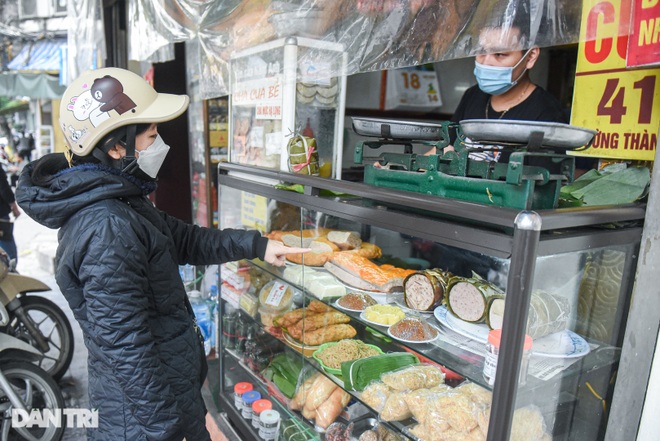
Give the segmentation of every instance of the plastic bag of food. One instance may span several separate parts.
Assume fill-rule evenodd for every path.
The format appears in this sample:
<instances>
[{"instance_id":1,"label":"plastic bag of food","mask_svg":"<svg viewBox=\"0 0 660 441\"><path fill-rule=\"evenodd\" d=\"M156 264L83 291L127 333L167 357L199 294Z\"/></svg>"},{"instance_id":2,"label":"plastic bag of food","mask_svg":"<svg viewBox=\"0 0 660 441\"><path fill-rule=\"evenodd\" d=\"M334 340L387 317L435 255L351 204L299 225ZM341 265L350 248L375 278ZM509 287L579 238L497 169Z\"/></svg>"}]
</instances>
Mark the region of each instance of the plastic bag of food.
<instances>
[{"instance_id":1,"label":"plastic bag of food","mask_svg":"<svg viewBox=\"0 0 660 441\"><path fill-rule=\"evenodd\" d=\"M315 415L315 424L324 429L331 425L347 405L351 398L349 394L339 387L335 385L335 388L328 398L320 405L316 408Z\"/></svg>"},{"instance_id":2,"label":"plastic bag of food","mask_svg":"<svg viewBox=\"0 0 660 441\"><path fill-rule=\"evenodd\" d=\"M306 397L302 412L303 416L309 419L314 419L316 410L325 402L338 387L333 381L321 374L312 384L309 389L308 393Z\"/></svg>"},{"instance_id":3,"label":"plastic bag of food","mask_svg":"<svg viewBox=\"0 0 660 441\"><path fill-rule=\"evenodd\" d=\"M409 429L410 434L411 434L417 438L422 441L431 441L431 439L427 431L426 427L422 424L418 424L413 426Z\"/></svg>"},{"instance_id":4,"label":"plastic bag of food","mask_svg":"<svg viewBox=\"0 0 660 441\"><path fill-rule=\"evenodd\" d=\"M514 410L510 440L511 441L542 441L546 435L546 426L545 421L538 407L531 405Z\"/></svg>"},{"instance_id":5,"label":"plastic bag of food","mask_svg":"<svg viewBox=\"0 0 660 441\"><path fill-rule=\"evenodd\" d=\"M446 394L451 391L451 387L444 384L442 384L432 388L424 388L409 392L404 397L412 416L420 423L424 424L427 411L432 401L436 399L442 394Z\"/></svg>"},{"instance_id":6,"label":"plastic bag of food","mask_svg":"<svg viewBox=\"0 0 660 441\"><path fill-rule=\"evenodd\" d=\"M303 366L300 359L291 357L285 353L281 353L273 358L266 369L262 373L263 376L274 383L282 393L288 398L292 398L296 392L297 382Z\"/></svg>"},{"instance_id":7,"label":"plastic bag of food","mask_svg":"<svg viewBox=\"0 0 660 441\"><path fill-rule=\"evenodd\" d=\"M382 409L379 414L380 418L385 421L401 421L411 417L412 414L405 400L405 395L409 392L392 392L386 400Z\"/></svg>"},{"instance_id":8,"label":"plastic bag of food","mask_svg":"<svg viewBox=\"0 0 660 441\"><path fill-rule=\"evenodd\" d=\"M425 421L428 430L432 433L440 432L452 429L457 431L466 433L478 427L478 423L476 417L477 413L473 403L470 400L468 396L460 394L450 394L438 398L428 409Z\"/></svg>"},{"instance_id":9,"label":"plastic bag of food","mask_svg":"<svg viewBox=\"0 0 660 441\"><path fill-rule=\"evenodd\" d=\"M415 417L424 427L429 434L437 435L442 434L437 439L458 440L484 439L487 432L487 421L479 421L484 419L484 413L490 411L490 404L484 402L488 401L489 396L482 392L480 386L465 383L463 387L451 388L435 387L433 397L425 397L426 412L415 407ZM416 396L411 395L411 400Z\"/></svg>"},{"instance_id":10,"label":"plastic bag of food","mask_svg":"<svg viewBox=\"0 0 660 441\"><path fill-rule=\"evenodd\" d=\"M302 135L294 135L289 141L287 145L289 172L311 175L319 175L319 158L318 151L315 139Z\"/></svg>"},{"instance_id":11,"label":"plastic bag of food","mask_svg":"<svg viewBox=\"0 0 660 441\"><path fill-rule=\"evenodd\" d=\"M455 388L454 387L454 392L464 394L468 396L472 402L478 405L482 406L486 406L490 407L492 400L492 392L489 390L475 383L465 381Z\"/></svg>"},{"instance_id":12,"label":"plastic bag of food","mask_svg":"<svg viewBox=\"0 0 660 441\"><path fill-rule=\"evenodd\" d=\"M401 391L414 390L422 388L431 388L444 383L444 374L440 368L429 364L417 364L402 369L383 374L381 377L381 381L396 391Z\"/></svg>"},{"instance_id":13,"label":"plastic bag of food","mask_svg":"<svg viewBox=\"0 0 660 441\"><path fill-rule=\"evenodd\" d=\"M390 387L379 381L375 381L368 385L362 392L360 397L362 401L377 412L381 412L384 407L388 397L393 392Z\"/></svg>"},{"instance_id":14,"label":"plastic bag of food","mask_svg":"<svg viewBox=\"0 0 660 441\"><path fill-rule=\"evenodd\" d=\"M289 403L289 408L292 410L302 410L304 406L312 385L320 375L322 374L309 365L305 365L300 372L297 380L296 391Z\"/></svg>"}]
</instances>

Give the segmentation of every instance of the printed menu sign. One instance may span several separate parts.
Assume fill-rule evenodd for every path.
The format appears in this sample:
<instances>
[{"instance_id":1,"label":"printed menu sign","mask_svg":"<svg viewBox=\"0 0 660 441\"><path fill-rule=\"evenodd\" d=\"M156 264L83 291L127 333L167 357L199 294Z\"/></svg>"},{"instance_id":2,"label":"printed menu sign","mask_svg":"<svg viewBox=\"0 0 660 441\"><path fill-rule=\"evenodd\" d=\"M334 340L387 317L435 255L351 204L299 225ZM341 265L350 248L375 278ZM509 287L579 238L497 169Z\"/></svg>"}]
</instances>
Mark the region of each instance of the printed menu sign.
<instances>
[{"instance_id":1,"label":"printed menu sign","mask_svg":"<svg viewBox=\"0 0 660 441\"><path fill-rule=\"evenodd\" d=\"M631 34L629 40L627 57L626 62L627 67L660 65L660 0L633 0L633 4L631 24Z\"/></svg>"},{"instance_id":2,"label":"printed menu sign","mask_svg":"<svg viewBox=\"0 0 660 441\"><path fill-rule=\"evenodd\" d=\"M660 122L660 68L626 69L626 64L632 0L584 0L583 11L571 119L573 125L598 130L591 147L584 151L574 153L581 156L596 156L601 158L643 160L654 160ZM647 4L656 0L646 0Z\"/></svg>"}]
</instances>

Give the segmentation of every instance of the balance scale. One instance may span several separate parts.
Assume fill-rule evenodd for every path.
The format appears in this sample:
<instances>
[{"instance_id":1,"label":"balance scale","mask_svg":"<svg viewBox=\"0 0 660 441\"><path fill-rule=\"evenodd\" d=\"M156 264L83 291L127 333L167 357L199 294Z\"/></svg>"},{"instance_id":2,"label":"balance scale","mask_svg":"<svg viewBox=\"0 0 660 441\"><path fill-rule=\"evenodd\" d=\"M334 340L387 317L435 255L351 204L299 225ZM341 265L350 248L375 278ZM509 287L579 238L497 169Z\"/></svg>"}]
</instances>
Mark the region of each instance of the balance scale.
<instances>
[{"instance_id":1,"label":"balance scale","mask_svg":"<svg viewBox=\"0 0 660 441\"><path fill-rule=\"evenodd\" d=\"M589 147L596 131L559 123L532 122L512 120L464 120L457 124L446 120L436 124L353 117L353 128L357 134L376 139L358 142L355 149L354 162L362 165L365 146L375 150L387 145L401 148L402 153L383 153L377 159L381 166L365 165L364 182L376 186L456 199L488 205L527 210L557 208L561 186L573 181L575 169L574 157L566 154L567 150ZM476 160L469 158L469 152L492 151L509 159L502 162ZM426 146L429 151L433 146L439 154L424 155L412 153L414 145ZM442 153L444 148L451 145L450 129L455 131L454 151Z\"/></svg>"}]
</instances>

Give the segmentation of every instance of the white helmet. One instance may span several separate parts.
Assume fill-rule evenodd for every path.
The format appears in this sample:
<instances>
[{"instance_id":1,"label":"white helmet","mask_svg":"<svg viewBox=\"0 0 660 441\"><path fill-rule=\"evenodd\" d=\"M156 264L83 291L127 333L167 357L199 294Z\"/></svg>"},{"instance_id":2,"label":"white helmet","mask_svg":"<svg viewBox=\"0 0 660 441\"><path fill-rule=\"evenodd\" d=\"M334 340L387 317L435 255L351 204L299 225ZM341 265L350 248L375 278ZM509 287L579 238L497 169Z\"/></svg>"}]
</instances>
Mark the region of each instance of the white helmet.
<instances>
[{"instance_id":1,"label":"white helmet","mask_svg":"<svg viewBox=\"0 0 660 441\"><path fill-rule=\"evenodd\" d=\"M185 112L189 103L189 96L158 93L140 76L130 71L119 68L105 68L84 72L68 86L62 97L60 108L60 126L64 133L64 137L72 153L78 156L86 156L90 154L98 142L106 135L116 129L130 124L157 123L173 119Z\"/></svg>"}]
</instances>

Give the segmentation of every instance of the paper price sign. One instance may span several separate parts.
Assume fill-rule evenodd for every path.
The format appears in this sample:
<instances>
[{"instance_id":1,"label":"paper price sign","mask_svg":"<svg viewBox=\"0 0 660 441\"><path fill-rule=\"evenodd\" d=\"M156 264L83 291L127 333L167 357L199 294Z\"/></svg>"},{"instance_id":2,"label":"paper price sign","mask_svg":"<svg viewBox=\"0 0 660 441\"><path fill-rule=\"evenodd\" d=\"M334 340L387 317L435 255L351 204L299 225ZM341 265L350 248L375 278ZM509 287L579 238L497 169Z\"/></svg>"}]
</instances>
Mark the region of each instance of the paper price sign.
<instances>
[{"instance_id":1,"label":"paper price sign","mask_svg":"<svg viewBox=\"0 0 660 441\"><path fill-rule=\"evenodd\" d=\"M241 224L249 228L253 228L262 231L266 231L267 221L267 199L261 196L242 192L241 195Z\"/></svg>"},{"instance_id":2,"label":"paper price sign","mask_svg":"<svg viewBox=\"0 0 660 441\"><path fill-rule=\"evenodd\" d=\"M591 147L583 152L574 152L579 155L618 159L654 160L660 121L660 69L626 69L626 63L631 6L631 0L585 0L583 6L580 46L578 56L571 120L571 124L598 130Z\"/></svg>"},{"instance_id":3,"label":"paper price sign","mask_svg":"<svg viewBox=\"0 0 660 441\"><path fill-rule=\"evenodd\" d=\"M627 67L650 65L660 65L660 0L633 0L633 5L631 25L631 33L629 41L627 61Z\"/></svg>"},{"instance_id":4,"label":"paper price sign","mask_svg":"<svg viewBox=\"0 0 660 441\"><path fill-rule=\"evenodd\" d=\"M404 107L425 108L433 108L441 106L442 102L440 97L438 80L435 71L426 71L413 68L405 68L387 72L385 110Z\"/></svg>"}]
</instances>

